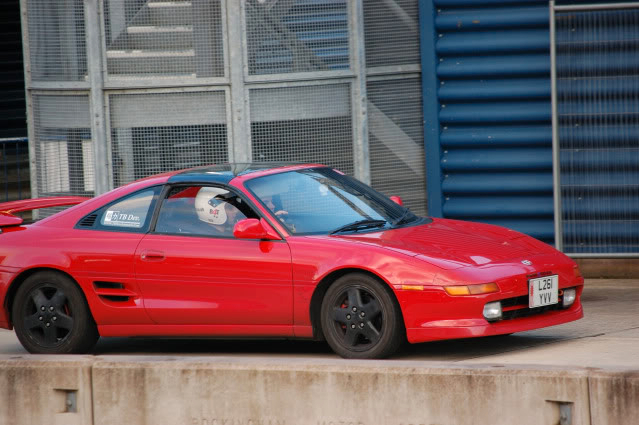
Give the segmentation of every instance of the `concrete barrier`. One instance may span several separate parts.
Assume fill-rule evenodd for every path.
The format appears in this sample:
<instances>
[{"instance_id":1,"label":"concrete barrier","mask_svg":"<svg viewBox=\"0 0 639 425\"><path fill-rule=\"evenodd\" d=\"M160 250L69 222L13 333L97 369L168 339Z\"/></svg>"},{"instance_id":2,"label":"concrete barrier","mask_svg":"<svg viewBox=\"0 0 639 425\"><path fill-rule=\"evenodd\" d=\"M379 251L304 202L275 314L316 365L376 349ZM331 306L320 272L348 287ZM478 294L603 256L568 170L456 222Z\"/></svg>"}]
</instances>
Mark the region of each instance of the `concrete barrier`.
<instances>
[{"instance_id":1,"label":"concrete barrier","mask_svg":"<svg viewBox=\"0 0 639 425\"><path fill-rule=\"evenodd\" d=\"M212 357L161 358L114 356L45 361L40 358L24 356L29 359L0 359L0 425L44 424L129 425L383 425L506 424L563 425L636 424L639 417L639 371L549 367L485 365L454 367L449 363L398 361L368 361L234 358ZM75 411L68 411L69 397L76 397Z\"/></svg>"},{"instance_id":2,"label":"concrete barrier","mask_svg":"<svg viewBox=\"0 0 639 425\"><path fill-rule=\"evenodd\" d=\"M46 356L32 356L27 360L20 357L8 357L0 359L0 425L79 425L92 424L92 403L91 372L93 361L78 357L69 357L57 358Z\"/></svg>"},{"instance_id":3,"label":"concrete barrier","mask_svg":"<svg viewBox=\"0 0 639 425\"><path fill-rule=\"evenodd\" d=\"M356 362L340 361L334 364L276 364L253 361L245 363L195 360L181 360L174 362L99 362L93 368L95 425L102 425L127 422L132 425L171 424L206 425L323 425L477 424L480 417L487 423L533 425L559 423L559 402L573 402L576 423L588 424L588 375L583 371L469 367L460 368L438 367L424 367L424 363L395 366L393 362ZM122 413L137 410L133 415Z\"/></svg>"},{"instance_id":4,"label":"concrete barrier","mask_svg":"<svg viewBox=\"0 0 639 425\"><path fill-rule=\"evenodd\" d=\"M590 387L591 403L592 423L598 425L633 424L639 424L639 370L632 371L620 370L592 371L589 378Z\"/></svg>"}]
</instances>

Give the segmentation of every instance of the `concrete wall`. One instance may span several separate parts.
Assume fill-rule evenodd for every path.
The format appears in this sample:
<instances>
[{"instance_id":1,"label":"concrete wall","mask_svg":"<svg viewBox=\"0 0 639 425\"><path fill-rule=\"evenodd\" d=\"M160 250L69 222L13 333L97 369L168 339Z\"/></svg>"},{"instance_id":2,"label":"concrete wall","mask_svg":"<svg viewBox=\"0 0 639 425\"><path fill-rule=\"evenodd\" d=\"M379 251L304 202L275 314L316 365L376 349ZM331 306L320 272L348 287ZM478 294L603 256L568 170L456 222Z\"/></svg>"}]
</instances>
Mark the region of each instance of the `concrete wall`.
<instances>
[{"instance_id":1,"label":"concrete wall","mask_svg":"<svg viewBox=\"0 0 639 425\"><path fill-rule=\"evenodd\" d=\"M627 279L635 279L639 278L639 261L635 258L580 258L575 260L579 265L580 270L583 276L587 278Z\"/></svg>"},{"instance_id":2,"label":"concrete wall","mask_svg":"<svg viewBox=\"0 0 639 425\"><path fill-rule=\"evenodd\" d=\"M498 366L483 365L452 368L447 364L401 361L281 360L244 358L90 357L26 357L0 358L0 425L86 424L173 425L342 425L510 424L553 425L560 423L560 406L565 405L574 425L636 424L639 416L639 371ZM66 405L70 397L76 397L75 406Z\"/></svg>"}]
</instances>

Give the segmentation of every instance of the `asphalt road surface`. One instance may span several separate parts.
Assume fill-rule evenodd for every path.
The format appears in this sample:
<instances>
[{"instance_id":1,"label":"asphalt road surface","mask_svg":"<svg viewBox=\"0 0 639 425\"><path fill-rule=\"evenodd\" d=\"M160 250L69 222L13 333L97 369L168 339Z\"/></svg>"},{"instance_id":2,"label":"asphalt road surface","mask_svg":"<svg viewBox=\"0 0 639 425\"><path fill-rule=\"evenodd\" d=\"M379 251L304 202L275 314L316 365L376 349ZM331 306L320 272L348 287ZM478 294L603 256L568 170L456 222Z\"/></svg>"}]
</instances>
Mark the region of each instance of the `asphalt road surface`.
<instances>
[{"instance_id":1,"label":"asphalt road surface","mask_svg":"<svg viewBox=\"0 0 639 425\"><path fill-rule=\"evenodd\" d=\"M622 367L639 368L639 279L627 280L589 280L586 284L582 300L586 316L578 321L558 326L506 336L432 342L406 346L388 361L403 360L468 364L521 364L596 367ZM325 343L306 341L282 340L238 340L102 338L95 347L93 356L135 355L152 356L204 356L294 358L302 359L337 358ZM19 356L30 356L19 343L13 331L0 330L0 355Z\"/></svg>"}]
</instances>

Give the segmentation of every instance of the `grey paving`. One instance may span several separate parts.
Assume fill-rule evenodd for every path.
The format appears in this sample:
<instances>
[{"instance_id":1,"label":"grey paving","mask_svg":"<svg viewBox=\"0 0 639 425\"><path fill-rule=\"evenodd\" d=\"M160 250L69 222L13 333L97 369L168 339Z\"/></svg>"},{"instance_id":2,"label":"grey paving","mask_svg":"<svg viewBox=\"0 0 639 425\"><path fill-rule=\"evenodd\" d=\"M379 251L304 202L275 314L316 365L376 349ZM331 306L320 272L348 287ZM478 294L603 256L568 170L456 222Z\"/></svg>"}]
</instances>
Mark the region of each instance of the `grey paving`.
<instances>
[{"instance_id":1,"label":"grey paving","mask_svg":"<svg viewBox=\"0 0 639 425\"><path fill-rule=\"evenodd\" d=\"M508 336L433 342L408 346L389 361L445 362L459 365L494 364L521 364L547 366L569 366L602 368L617 367L639 369L639 279L623 280L587 280L583 298L585 316L582 320L562 325ZM267 357L273 360L282 359L309 361L333 359L337 358L324 343L305 341L271 340L211 340L104 338L97 345L92 355L110 357L183 357L204 356L240 358L251 357ZM12 331L0 330L0 355L30 357L21 346Z\"/></svg>"}]
</instances>

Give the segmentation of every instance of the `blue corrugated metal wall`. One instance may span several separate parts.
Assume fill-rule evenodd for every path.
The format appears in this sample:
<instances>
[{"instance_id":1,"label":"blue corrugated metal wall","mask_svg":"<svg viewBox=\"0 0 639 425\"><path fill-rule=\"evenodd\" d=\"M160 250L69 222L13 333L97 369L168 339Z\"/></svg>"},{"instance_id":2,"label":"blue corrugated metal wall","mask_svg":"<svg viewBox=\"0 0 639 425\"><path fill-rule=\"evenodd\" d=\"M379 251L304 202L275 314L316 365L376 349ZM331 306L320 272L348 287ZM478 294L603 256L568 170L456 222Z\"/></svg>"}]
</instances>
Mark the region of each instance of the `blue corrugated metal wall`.
<instances>
[{"instance_id":1,"label":"blue corrugated metal wall","mask_svg":"<svg viewBox=\"0 0 639 425\"><path fill-rule=\"evenodd\" d=\"M420 2L421 17L429 212L432 216L479 221L507 226L551 243L554 237L553 221L552 148L549 37L549 11L547 2L524 0L506 2L490 0L424 0Z\"/></svg>"}]
</instances>

